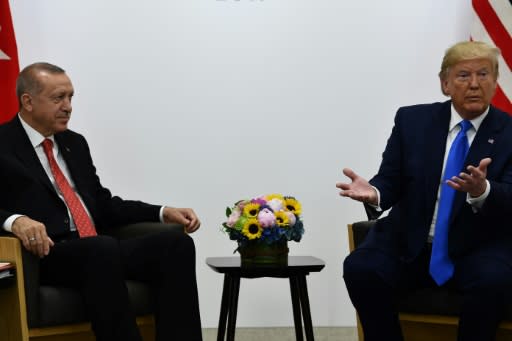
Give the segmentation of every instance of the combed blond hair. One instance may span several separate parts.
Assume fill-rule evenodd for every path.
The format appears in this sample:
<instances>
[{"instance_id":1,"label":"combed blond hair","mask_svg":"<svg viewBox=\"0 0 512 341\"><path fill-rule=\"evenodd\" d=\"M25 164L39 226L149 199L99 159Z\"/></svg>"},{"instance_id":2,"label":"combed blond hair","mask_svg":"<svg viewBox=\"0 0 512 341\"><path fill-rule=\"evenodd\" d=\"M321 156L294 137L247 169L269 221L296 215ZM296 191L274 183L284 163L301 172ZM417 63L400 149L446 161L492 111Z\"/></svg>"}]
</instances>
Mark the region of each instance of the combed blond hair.
<instances>
[{"instance_id":1,"label":"combed blond hair","mask_svg":"<svg viewBox=\"0 0 512 341\"><path fill-rule=\"evenodd\" d=\"M465 41L457 43L446 50L441 66L439 76L442 80L446 78L450 68L461 61L475 59L486 59L490 61L493 66L493 72L496 79L499 73L498 66L498 58L500 54L500 50L497 48L480 41Z\"/></svg>"}]
</instances>

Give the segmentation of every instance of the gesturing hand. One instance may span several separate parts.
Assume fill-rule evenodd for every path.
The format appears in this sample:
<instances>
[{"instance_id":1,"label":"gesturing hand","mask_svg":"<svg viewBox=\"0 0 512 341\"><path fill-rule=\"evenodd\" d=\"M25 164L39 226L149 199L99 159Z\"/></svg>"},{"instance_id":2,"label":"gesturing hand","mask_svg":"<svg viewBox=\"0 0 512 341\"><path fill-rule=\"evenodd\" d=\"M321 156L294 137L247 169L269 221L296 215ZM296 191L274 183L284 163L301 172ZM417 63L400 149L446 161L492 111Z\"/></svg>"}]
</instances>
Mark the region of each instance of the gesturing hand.
<instances>
[{"instance_id":1,"label":"gesturing hand","mask_svg":"<svg viewBox=\"0 0 512 341\"><path fill-rule=\"evenodd\" d=\"M358 175L352 170L348 168L344 168L343 171L344 175L345 175L351 179L352 183L337 183L336 187L342 190L338 193L342 196L351 198L358 201L375 205L379 204L377 194L374 188L369 184L367 180L363 178Z\"/></svg>"},{"instance_id":2,"label":"gesturing hand","mask_svg":"<svg viewBox=\"0 0 512 341\"><path fill-rule=\"evenodd\" d=\"M197 216L194 211L190 208L177 208L165 206L163 213L164 221L166 223L176 223L184 225L185 231L188 233L192 233L196 231L200 226L200 222Z\"/></svg>"},{"instance_id":3,"label":"gesturing hand","mask_svg":"<svg viewBox=\"0 0 512 341\"><path fill-rule=\"evenodd\" d=\"M486 179L487 173L487 169L492 160L489 158L482 159L477 167L469 165L467 168L467 172L460 172L459 176L455 176L445 182L448 184L448 185L456 190L468 193L472 197L478 197L484 193L486 189L487 183Z\"/></svg>"},{"instance_id":4,"label":"gesturing hand","mask_svg":"<svg viewBox=\"0 0 512 341\"><path fill-rule=\"evenodd\" d=\"M12 233L20 239L24 247L30 252L42 258L50 253L50 249L55 243L47 236L45 225L26 216L21 216L14 220L12 227Z\"/></svg>"}]
</instances>

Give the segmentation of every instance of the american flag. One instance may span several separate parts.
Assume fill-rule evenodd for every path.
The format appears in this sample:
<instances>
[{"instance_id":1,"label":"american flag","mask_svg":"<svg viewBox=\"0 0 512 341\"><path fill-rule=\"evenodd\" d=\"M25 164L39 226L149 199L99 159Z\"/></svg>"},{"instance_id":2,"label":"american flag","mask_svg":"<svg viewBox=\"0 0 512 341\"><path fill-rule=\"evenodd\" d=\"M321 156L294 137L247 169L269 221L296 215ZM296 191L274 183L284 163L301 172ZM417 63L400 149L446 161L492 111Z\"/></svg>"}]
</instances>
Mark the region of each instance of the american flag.
<instances>
[{"instance_id":1,"label":"american flag","mask_svg":"<svg viewBox=\"0 0 512 341\"><path fill-rule=\"evenodd\" d=\"M493 99L492 104L512 115L512 72L512 40L511 36L512 32L512 0L472 0L472 8L475 13L471 30L471 39L485 42L496 47L500 48L502 54L499 61L500 71L496 93Z\"/></svg>"}]
</instances>

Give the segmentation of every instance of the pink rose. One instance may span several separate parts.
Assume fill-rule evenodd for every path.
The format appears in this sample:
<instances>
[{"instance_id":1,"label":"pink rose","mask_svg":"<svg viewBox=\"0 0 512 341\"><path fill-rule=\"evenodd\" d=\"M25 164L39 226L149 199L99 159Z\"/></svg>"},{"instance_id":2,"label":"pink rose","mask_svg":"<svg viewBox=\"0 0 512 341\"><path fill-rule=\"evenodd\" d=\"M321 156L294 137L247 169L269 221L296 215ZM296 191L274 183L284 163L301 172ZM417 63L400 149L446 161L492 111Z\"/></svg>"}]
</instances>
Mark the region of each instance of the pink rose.
<instances>
[{"instance_id":1,"label":"pink rose","mask_svg":"<svg viewBox=\"0 0 512 341\"><path fill-rule=\"evenodd\" d=\"M267 228L273 226L275 223L276 219L272 211L268 208L263 208L259 213L257 218L259 223L263 228Z\"/></svg>"},{"instance_id":2,"label":"pink rose","mask_svg":"<svg viewBox=\"0 0 512 341\"><path fill-rule=\"evenodd\" d=\"M296 218L295 214L291 213L293 212L287 211L285 213L288 217L289 224L290 226L294 226L296 222Z\"/></svg>"},{"instance_id":3,"label":"pink rose","mask_svg":"<svg viewBox=\"0 0 512 341\"><path fill-rule=\"evenodd\" d=\"M228 226L232 228L236 223L240 217L241 215L241 210L237 208L235 208L231 213L226 223L227 225Z\"/></svg>"}]
</instances>

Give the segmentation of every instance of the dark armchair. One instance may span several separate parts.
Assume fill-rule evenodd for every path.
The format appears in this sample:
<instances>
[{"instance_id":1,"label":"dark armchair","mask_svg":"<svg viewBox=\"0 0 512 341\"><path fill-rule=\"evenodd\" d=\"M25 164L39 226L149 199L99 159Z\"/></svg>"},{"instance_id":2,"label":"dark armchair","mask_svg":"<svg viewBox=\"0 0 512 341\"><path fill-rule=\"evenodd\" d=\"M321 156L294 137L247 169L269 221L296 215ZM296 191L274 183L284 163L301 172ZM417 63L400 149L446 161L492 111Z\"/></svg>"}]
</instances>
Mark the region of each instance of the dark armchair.
<instances>
[{"instance_id":1,"label":"dark armchair","mask_svg":"<svg viewBox=\"0 0 512 341\"><path fill-rule=\"evenodd\" d=\"M400 320L405 340L410 341L448 341L456 340L458 320L461 298L457 292L448 290L444 288L437 288L435 289L424 289L409 293L405 293L399 297L398 308L400 312ZM349 245L350 251L354 250L365 238L369 230L375 223L375 221L363 221L348 225L349 241ZM508 307L505 321L500 324L496 340L512 340L512 302ZM359 341L365 340L358 320L358 329Z\"/></svg>"},{"instance_id":2,"label":"dark armchair","mask_svg":"<svg viewBox=\"0 0 512 341\"><path fill-rule=\"evenodd\" d=\"M7 261L16 264L16 278L13 284L5 288L0 289L0 329L1 339L7 341L62 341L69 340L76 341L95 340L89 324L85 315L83 304L79 293L72 289L59 287L41 286L39 282L39 259L25 250L18 239L13 237L0 237L0 260ZM154 340L154 324L151 305L151 294L148 287L144 283L133 281L127 281L129 292L137 317L137 323L145 341ZM183 226L154 223L139 223L121 228L115 231L114 236L121 239L130 238L171 228L183 230Z\"/></svg>"}]
</instances>

